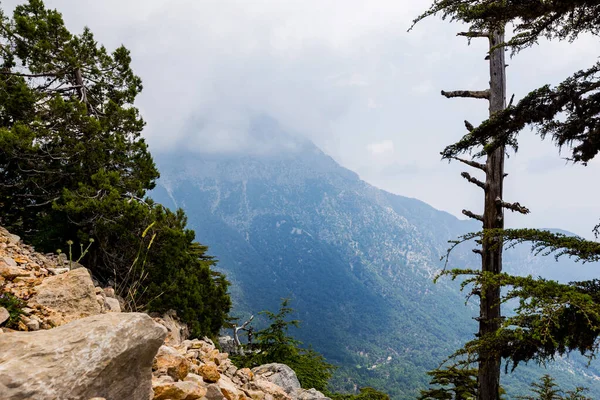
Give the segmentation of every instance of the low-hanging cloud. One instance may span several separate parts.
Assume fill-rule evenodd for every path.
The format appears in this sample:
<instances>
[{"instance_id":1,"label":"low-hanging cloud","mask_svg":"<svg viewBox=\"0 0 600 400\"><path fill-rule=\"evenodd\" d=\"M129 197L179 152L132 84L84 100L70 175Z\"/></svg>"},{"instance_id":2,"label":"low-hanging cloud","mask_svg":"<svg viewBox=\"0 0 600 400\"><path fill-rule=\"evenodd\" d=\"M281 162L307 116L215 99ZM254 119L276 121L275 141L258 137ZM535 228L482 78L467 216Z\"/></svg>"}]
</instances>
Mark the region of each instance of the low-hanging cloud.
<instances>
[{"instance_id":1,"label":"low-hanging cloud","mask_svg":"<svg viewBox=\"0 0 600 400\"><path fill-rule=\"evenodd\" d=\"M486 117L487 105L481 101L466 99L447 100L438 95L440 89L484 89L487 84L486 42L474 40L470 46L454 33L465 28L432 18L419 24L410 34L406 32L413 18L428 6L421 0L285 0L77 0L46 0L47 6L60 9L70 30L79 31L88 24L99 42L110 48L123 44L131 50L135 72L144 80L144 91L137 102L148 124L145 133L153 152L190 148L200 152L245 152L260 153L298 144L284 135L280 141L257 138L251 127L257 116L269 116L278 122L284 131L296 132L310 139L346 167L387 190L417 198L458 215L463 208L480 209L482 196L460 178L461 165L440 163L439 151L465 134L463 119L477 123ZM585 171L566 169L555 148L528 132L524 133L520 153L508 160L507 201L522 201L534 212L524 220L508 216L507 220L537 226L558 226L585 234L596 217L569 219L553 212L548 200L565 207L590 209L585 196L600 194L600 189L580 189L581 193L556 190L555 185L577 183L600 171L600 163L594 161ZM557 83L576 70L592 64L600 53L598 38L585 37L573 43L543 43L508 61L508 90L518 98L542 84ZM364 157L372 143L393 142L393 153L388 151L385 157ZM411 165L411 173L402 173L395 179L387 173L394 166ZM11 9L17 2L13 0L2 2L4 9ZM541 161L545 161L537 174L528 174ZM544 168L556 176L541 179Z\"/></svg>"}]
</instances>

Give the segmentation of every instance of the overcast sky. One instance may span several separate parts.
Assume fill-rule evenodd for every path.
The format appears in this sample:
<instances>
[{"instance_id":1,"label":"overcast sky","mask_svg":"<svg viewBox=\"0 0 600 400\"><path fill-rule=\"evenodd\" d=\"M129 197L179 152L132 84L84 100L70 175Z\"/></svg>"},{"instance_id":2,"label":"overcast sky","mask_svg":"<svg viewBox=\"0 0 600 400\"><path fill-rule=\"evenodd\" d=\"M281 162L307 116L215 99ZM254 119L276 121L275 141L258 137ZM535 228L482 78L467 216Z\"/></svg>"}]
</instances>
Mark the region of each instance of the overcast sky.
<instances>
[{"instance_id":1,"label":"overcast sky","mask_svg":"<svg viewBox=\"0 0 600 400\"><path fill-rule=\"evenodd\" d=\"M192 146L201 151L244 151L246 128L250 117L265 113L279 121L286 129L306 135L342 165L358 173L362 179L388 191L419 199L458 216L464 207L480 213L482 197L479 189L460 178L461 166L440 161L439 151L466 133L462 122L465 118L476 124L486 117L487 102L473 99L446 99L439 95L440 89L485 89L488 81L488 65L485 60L486 43L480 40L469 45L454 34L464 28L432 17L407 34L412 19L426 8L428 1L415 0L46 0L46 4L61 11L68 27L76 32L89 25L99 42L112 49L123 43L132 52L134 70L145 82L138 104L148 124L145 133L153 152ZM544 143L529 131L522 135L520 152L507 161L506 201L517 201L533 210L530 216L506 216L510 226L558 227L589 237L600 216L600 158L586 167L567 164L550 142ZM508 90L518 98L545 83L557 83L575 71L592 65L600 54L599 39L586 36L575 43L543 43L508 61ZM19 1L2 1L3 8L10 9Z\"/></svg>"}]
</instances>

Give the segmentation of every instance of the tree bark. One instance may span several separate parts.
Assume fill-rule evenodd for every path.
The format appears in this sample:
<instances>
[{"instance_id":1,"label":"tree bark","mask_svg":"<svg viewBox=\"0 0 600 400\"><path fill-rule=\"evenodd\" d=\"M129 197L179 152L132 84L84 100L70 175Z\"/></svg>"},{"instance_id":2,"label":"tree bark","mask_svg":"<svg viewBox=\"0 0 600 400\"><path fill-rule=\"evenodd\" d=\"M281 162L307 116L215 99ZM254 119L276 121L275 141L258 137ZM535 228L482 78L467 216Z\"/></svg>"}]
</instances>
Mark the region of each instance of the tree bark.
<instances>
[{"instance_id":1,"label":"tree bark","mask_svg":"<svg viewBox=\"0 0 600 400\"><path fill-rule=\"evenodd\" d=\"M503 206L496 199L503 199L504 164L505 147L501 146L488 155L486 163L486 174L483 229L502 229L504 225ZM493 48L504 41L504 31L494 31L490 37L490 75L489 110L490 116L506 108L506 93L505 48ZM478 383L478 400L500 400L500 375L501 361L498 353L492 350L479 354ZM499 328L501 321L500 296L500 287L496 285L484 284L480 298L479 338L495 333ZM496 274L502 272L502 246L501 239L488 240L484 239L482 245L482 271Z\"/></svg>"}]
</instances>

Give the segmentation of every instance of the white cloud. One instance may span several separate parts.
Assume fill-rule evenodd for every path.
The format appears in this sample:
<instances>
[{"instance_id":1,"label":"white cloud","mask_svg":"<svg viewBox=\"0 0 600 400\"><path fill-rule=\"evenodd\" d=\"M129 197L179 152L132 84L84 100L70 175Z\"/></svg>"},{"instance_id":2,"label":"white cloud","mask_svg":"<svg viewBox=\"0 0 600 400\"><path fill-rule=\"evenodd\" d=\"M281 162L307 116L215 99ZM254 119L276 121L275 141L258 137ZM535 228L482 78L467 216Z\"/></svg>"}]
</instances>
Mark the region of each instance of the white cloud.
<instances>
[{"instance_id":1,"label":"white cloud","mask_svg":"<svg viewBox=\"0 0 600 400\"><path fill-rule=\"evenodd\" d=\"M371 154L376 156L383 155L393 154L395 149L394 150L394 145L393 141L389 140L385 140L383 141L369 144L367 147L368 150Z\"/></svg>"},{"instance_id":2,"label":"white cloud","mask_svg":"<svg viewBox=\"0 0 600 400\"><path fill-rule=\"evenodd\" d=\"M428 6L420 0L255 0L46 0L47 5L59 9L73 32L88 24L99 42L111 49L123 43L132 51L134 69L144 80L144 90L138 103L148 124L145 133L153 151L194 144L198 150L215 151L257 145L248 134L248 121L257 114L269 114L287 128L304 134L345 166L362 173L362 177L391 191L417 198L458 215L463 208L480 209L481 196L459 177L462 166L440 162L439 151L465 134L463 120L477 123L487 116L487 105L483 101L441 98L438 90L483 89L487 83L486 42L474 40L470 46L454 33L465 28L432 18L421 23L410 33L406 32L413 18ZM600 188L585 183L591 176L600 174L600 163L591 164L585 171L561 166L532 174L526 170L539 159L560 159L554 146L528 133L523 136L520 152L507 161L507 195L510 201L526 198L533 213L523 220L509 214L506 221L524 221L529 224L561 227L585 234L598 215L562 218L564 208L590 210L589 198L599 198ZM557 83L576 70L592 64L600 54L599 40L587 37L572 44L543 43L509 60L508 89L518 98L545 83ZM411 168L411 179L396 179L370 164L393 166L398 160ZM553 180L569 183L569 191L557 190ZM16 0L2 1L4 9L13 7ZM366 148L371 157L363 157Z\"/></svg>"}]
</instances>

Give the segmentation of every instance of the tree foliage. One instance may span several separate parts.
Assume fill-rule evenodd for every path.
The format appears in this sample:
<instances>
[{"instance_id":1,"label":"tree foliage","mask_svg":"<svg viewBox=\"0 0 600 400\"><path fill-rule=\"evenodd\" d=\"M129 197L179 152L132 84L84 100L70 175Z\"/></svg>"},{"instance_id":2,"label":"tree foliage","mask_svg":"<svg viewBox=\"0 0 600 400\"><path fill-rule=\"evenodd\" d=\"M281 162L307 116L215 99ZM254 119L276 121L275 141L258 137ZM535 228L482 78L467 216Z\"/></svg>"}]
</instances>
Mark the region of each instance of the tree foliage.
<instances>
[{"instance_id":1,"label":"tree foliage","mask_svg":"<svg viewBox=\"0 0 600 400\"><path fill-rule=\"evenodd\" d=\"M558 386L550 375L546 374L541 377L540 382L532 382L532 388L531 390L534 395L516 397L519 399L526 400L592 400L583 394L587 391L587 389L579 387L572 391L563 392Z\"/></svg>"},{"instance_id":2,"label":"tree foliage","mask_svg":"<svg viewBox=\"0 0 600 400\"><path fill-rule=\"evenodd\" d=\"M432 377L430 384L431 388L426 390L421 390L421 394L417 400L472 400L477 398L477 369L467 367L451 366L446 368L440 368L428 372L428 375Z\"/></svg>"},{"instance_id":3,"label":"tree foliage","mask_svg":"<svg viewBox=\"0 0 600 400\"><path fill-rule=\"evenodd\" d=\"M335 368L332 364L327 363L322 355L312 349L300 348L301 342L293 338L287 331L292 327L299 327L300 321L296 320L288 320L288 316L295 310L289 306L290 299L283 299L279 310L276 314L268 310L260 312L267 317L270 323L267 327L255 333L256 344L249 353L243 356L233 357L240 366L253 367L270 363L284 363L294 370L303 388L314 388L320 391L326 391L328 382Z\"/></svg>"},{"instance_id":4,"label":"tree foliage","mask_svg":"<svg viewBox=\"0 0 600 400\"><path fill-rule=\"evenodd\" d=\"M182 211L172 212L146 198L146 192L154 187L159 174L141 132L145 124L133 102L142 89L141 79L131 70L131 55L123 45L111 52L97 43L91 31L85 28L81 34L73 34L66 28L60 12L46 8L42 0L30 0L15 8L11 18L0 10L0 223L43 251L56 251L69 240L85 243L92 237L94 242L82 261L100 281L115 285L133 308L141 307L156 310L174 308L197 335L217 335L230 306L225 277L211 270L216 261L206 255L206 248L194 242L194 233L186 228L186 218Z\"/></svg>"},{"instance_id":5,"label":"tree foliage","mask_svg":"<svg viewBox=\"0 0 600 400\"><path fill-rule=\"evenodd\" d=\"M596 354L600 332L600 310L599 285L597 280L564 284L539 278L511 276L507 274L492 274L469 270L454 270L441 273L455 278L467 276L462 288L470 286L469 296L481 294L484 286L499 285L507 288L502 297L502 302L518 300L516 315L503 318L501 328L497 332L474 339L453 355L459 359L466 356L466 365L477 361L478 355L493 352L512 362L513 368L523 361L535 360L542 362L553 359L555 355L577 350L591 357ZM525 127L533 127L542 139L549 137L562 149L567 148L570 152L570 161L586 164L600 152L600 63L593 66L575 73L556 86L546 85L530 93L515 105L511 104L504 110L495 113L478 126L466 124L469 131L462 139L444 149L442 157L449 160L457 159L471 165L475 164L473 160L463 160L457 157L465 153L472 154L475 158L487 155L504 146L511 146L516 151L518 147L518 136ZM417 18L415 22L432 15L469 24L469 32L462 34L468 37L489 36L493 30L512 23L514 36L496 47L512 48L514 54L538 42L539 38L574 41L581 33L600 34L600 4L593 0L560 1L556 0L435 0L429 10ZM472 240L483 243L511 246L526 242L531 243L534 254L561 256L566 255L583 262L596 262L600 260L600 248L597 242L536 229L488 229L481 232L469 234L452 242L451 252L456 245ZM514 208L524 209L516 202ZM593 231L598 235L598 224Z\"/></svg>"}]
</instances>

